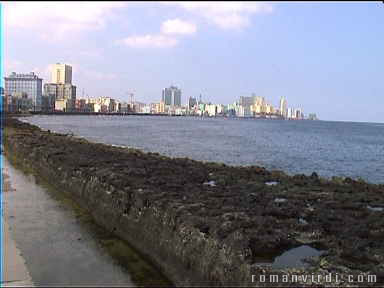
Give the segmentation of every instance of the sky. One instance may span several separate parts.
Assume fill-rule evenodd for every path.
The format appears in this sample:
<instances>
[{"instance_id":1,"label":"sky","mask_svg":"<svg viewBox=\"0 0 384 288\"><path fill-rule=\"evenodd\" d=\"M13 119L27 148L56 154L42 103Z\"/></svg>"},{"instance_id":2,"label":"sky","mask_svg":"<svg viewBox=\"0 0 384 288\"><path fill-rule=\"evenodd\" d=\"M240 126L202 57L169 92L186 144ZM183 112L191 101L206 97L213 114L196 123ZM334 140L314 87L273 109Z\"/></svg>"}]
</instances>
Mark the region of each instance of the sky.
<instances>
[{"instance_id":1,"label":"sky","mask_svg":"<svg viewBox=\"0 0 384 288\"><path fill-rule=\"evenodd\" d=\"M4 43L5 74L35 72L43 79L43 83L50 83L50 66L58 62L73 65L73 84L77 86L77 98L84 96L95 97L106 96L125 101L129 100L128 93L133 92L137 101L148 103L160 101L162 88L175 85L182 89L182 103L186 103L189 96L197 97L201 94L204 102L229 104L244 96L256 95L265 97L268 103L278 107L279 99L283 96L287 99L289 107L301 107L305 113L316 113L322 120L384 123L384 5L383 1L369 2L158 2L0 2L3 7Z\"/></svg>"}]
</instances>

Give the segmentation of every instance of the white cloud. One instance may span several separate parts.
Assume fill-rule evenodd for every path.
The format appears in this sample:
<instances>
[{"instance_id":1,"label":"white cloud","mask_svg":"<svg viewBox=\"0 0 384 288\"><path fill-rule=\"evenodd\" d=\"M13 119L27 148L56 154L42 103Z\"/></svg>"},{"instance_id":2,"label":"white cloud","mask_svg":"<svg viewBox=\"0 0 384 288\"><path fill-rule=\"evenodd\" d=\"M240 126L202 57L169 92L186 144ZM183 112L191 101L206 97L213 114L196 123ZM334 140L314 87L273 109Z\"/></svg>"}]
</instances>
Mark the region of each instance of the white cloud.
<instances>
[{"instance_id":1,"label":"white cloud","mask_svg":"<svg viewBox=\"0 0 384 288\"><path fill-rule=\"evenodd\" d=\"M214 2L210 1L204 2L176 2L166 1L168 2L161 2L166 5L171 5L179 7L194 14L204 18L209 22L211 22L219 27L223 29L240 29L246 27L250 24L250 19L252 15L259 13L268 13L273 11L273 7L270 3L254 2L240 2L242 1L234 2Z\"/></svg>"},{"instance_id":2,"label":"white cloud","mask_svg":"<svg viewBox=\"0 0 384 288\"><path fill-rule=\"evenodd\" d=\"M163 22L161 26L161 32L158 34L134 35L117 41L116 40L117 44L122 44L129 47L138 48L166 48L175 46L180 42L176 36L189 35L195 33L197 29L195 24L176 18L177 19L170 19Z\"/></svg>"},{"instance_id":3,"label":"white cloud","mask_svg":"<svg viewBox=\"0 0 384 288\"><path fill-rule=\"evenodd\" d=\"M4 7L4 14L6 29L17 30L22 30L23 32L34 31L39 36L46 40L62 40L69 36L73 37L75 33L84 31L95 30L103 28L109 18L113 16L113 10L123 7L127 4L123 2L34 2L1 2Z\"/></svg>"},{"instance_id":4,"label":"white cloud","mask_svg":"<svg viewBox=\"0 0 384 288\"><path fill-rule=\"evenodd\" d=\"M123 44L129 47L138 48L151 48L149 47L162 48L171 47L175 46L178 42L179 41L175 38L174 38L159 34L157 35L152 35L149 34L141 36L134 35L136 36L131 36L124 39L118 41L118 43Z\"/></svg>"},{"instance_id":5,"label":"white cloud","mask_svg":"<svg viewBox=\"0 0 384 288\"><path fill-rule=\"evenodd\" d=\"M177 18L176 19L172 19L164 21L162 24L161 28L161 32L165 34L173 34L182 35L193 34L195 33L197 29L195 24L185 21L184 21Z\"/></svg>"}]
</instances>

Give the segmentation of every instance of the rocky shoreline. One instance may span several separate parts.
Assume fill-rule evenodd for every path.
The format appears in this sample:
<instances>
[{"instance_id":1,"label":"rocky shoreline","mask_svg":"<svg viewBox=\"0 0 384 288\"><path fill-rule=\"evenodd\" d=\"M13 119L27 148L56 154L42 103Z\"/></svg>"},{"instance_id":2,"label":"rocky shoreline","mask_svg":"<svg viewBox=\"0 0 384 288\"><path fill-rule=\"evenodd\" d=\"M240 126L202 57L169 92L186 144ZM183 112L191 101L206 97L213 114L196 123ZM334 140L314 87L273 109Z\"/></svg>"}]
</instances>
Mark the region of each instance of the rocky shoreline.
<instances>
[{"instance_id":1,"label":"rocky shoreline","mask_svg":"<svg viewBox=\"0 0 384 288\"><path fill-rule=\"evenodd\" d=\"M57 188L67 193L91 214L97 223L128 242L151 260L178 286L297 286L301 285L328 286L357 286L384 285L384 185L376 185L350 179L335 178L331 181L319 178L314 172L311 176L299 175L289 176L280 171L269 171L261 167L233 167L215 163L205 163L185 158L170 158L158 154L94 143L67 135L52 133L13 118L6 118L4 125L3 142L5 153L10 160L33 170ZM322 253L305 261L305 267L290 265L278 268L272 264L275 258L285 252L305 246L315 248ZM305 281L300 276L297 282L284 281L283 275L290 279L292 275L323 275L319 281ZM325 282L325 275L339 275L340 282ZM270 275L280 275L279 283L269 283ZM375 283L369 283L366 278L370 275L376 275ZM354 283L349 282L344 275L354 275Z\"/></svg>"}]
</instances>

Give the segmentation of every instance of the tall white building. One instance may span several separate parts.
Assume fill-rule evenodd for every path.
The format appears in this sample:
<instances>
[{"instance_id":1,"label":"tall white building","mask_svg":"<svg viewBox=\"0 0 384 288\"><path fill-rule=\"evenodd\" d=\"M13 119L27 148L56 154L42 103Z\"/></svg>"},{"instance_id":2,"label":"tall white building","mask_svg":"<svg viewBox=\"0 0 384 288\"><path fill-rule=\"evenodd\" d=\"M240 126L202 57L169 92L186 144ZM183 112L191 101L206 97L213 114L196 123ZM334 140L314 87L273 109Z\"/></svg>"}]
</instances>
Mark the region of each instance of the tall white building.
<instances>
[{"instance_id":1,"label":"tall white building","mask_svg":"<svg viewBox=\"0 0 384 288\"><path fill-rule=\"evenodd\" d=\"M76 86L72 85L72 67L69 65L57 63L53 65L51 73L51 83L46 83L44 86L44 95L54 99L55 100L54 109L56 110L70 112L75 110L76 94Z\"/></svg>"},{"instance_id":2,"label":"tall white building","mask_svg":"<svg viewBox=\"0 0 384 288\"><path fill-rule=\"evenodd\" d=\"M284 117L285 118L287 118L287 102L285 98L283 97L281 97L280 102L280 115Z\"/></svg>"},{"instance_id":3,"label":"tall white building","mask_svg":"<svg viewBox=\"0 0 384 288\"><path fill-rule=\"evenodd\" d=\"M69 65L57 63L53 65L53 67L51 77L51 83L58 84L72 84L72 67Z\"/></svg>"}]
</instances>

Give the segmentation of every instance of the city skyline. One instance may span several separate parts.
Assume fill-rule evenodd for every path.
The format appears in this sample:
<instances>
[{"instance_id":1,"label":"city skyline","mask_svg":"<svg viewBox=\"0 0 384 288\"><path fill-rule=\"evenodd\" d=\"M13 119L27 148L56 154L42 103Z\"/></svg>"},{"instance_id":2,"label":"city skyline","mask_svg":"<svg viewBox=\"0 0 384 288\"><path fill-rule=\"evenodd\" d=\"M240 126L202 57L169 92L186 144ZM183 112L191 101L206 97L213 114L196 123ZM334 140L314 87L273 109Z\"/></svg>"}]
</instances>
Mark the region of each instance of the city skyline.
<instances>
[{"instance_id":1,"label":"city skyline","mask_svg":"<svg viewBox=\"0 0 384 288\"><path fill-rule=\"evenodd\" d=\"M129 102L106 96L92 97L86 96L76 97L76 86L72 84L72 67L65 63L58 63L51 65L50 77L50 82L44 84L44 92L42 88L43 79L38 77L33 71L27 74L12 72L9 76L4 78L5 82L4 96L5 111L34 111L51 112L55 111L68 112L89 112L122 113L132 112L143 113L150 113L209 116L209 117L222 116L253 117L277 117L281 116L285 119L309 119L313 120L317 119L316 113L311 113L305 116L301 108L297 108L287 107L287 100L282 96L280 100L280 107L273 107L265 97L255 95L253 92L251 96L240 96L238 100L226 105L222 103L203 102L201 93L198 101L193 97L189 96L185 104L181 100L182 91L179 87L172 85L169 87L162 89L162 94L160 102L145 103L134 100L134 95L133 91L127 93L130 97ZM33 79L38 79L41 86L32 88L28 82ZM38 98L35 94L41 95ZM192 102L196 103L191 106Z\"/></svg>"},{"instance_id":2,"label":"city skyline","mask_svg":"<svg viewBox=\"0 0 384 288\"><path fill-rule=\"evenodd\" d=\"M199 100L190 96L184 105L181 100L182 89L173 85L162 90L161 101L154 103L146 103L134 101L134 93L129 91L130 99L129 103L108 96L92 97L76 97L76 87L72 82L72 67L64 63L57 63L52 65L50 83L44 83L44 93L42 87L43 79L38 77L33 71L27 74L12 72L9 76L4 78L5 87L2 91L3 103L3 110L9 112L25 112L29 111L40 112L71 112L88 113L93 112L100 113L135 113L181 115L218 117L240 117L277 119L275 118L302 120L306 119L313 120L317 119L316 113L304 114L301 108L287 107L287 100L282 96L280 100L280 107L273 107L265 97L257 96L252 92L252 96L241 96L231 104L204 102L200 93Z\"/></svg>"},{"instance_id":3,"label":"city skyline","mask_svg":"<svg viewBox=\"0 0 384 288\"><path fill-rule=\"evenodd\" d=\"M303 107L305 111L315 113L324 120L373 122L384 122L381 97L384 91L380 79L382 72L384 40L376 36L384 28L383 4L375 2L365 3L253 3L223 3L212 5L208 2L193 4L188 2L160 3L61 3L54 9L51 3L4 3L5 27L5 71L7 76L10 72L27 73L34 71L47 83L50 75L49 64L58 62L71 64L78 89L93 97L106 96L127 101L126 89L136 89L135 98L145 102L158 102L160 90L171 84L183 88L183 105L190 96L197 97L201 94L205 100L214 103L231 103L240 96L248 96L255 93L268 99L277 107L281 97L285 97L295 107ZM65 13L79 6L86 8L71 15ZM117 22L120 28L113 28ZM326 23L321 20L327 18Z\"/></svg>"}]
</instances>

